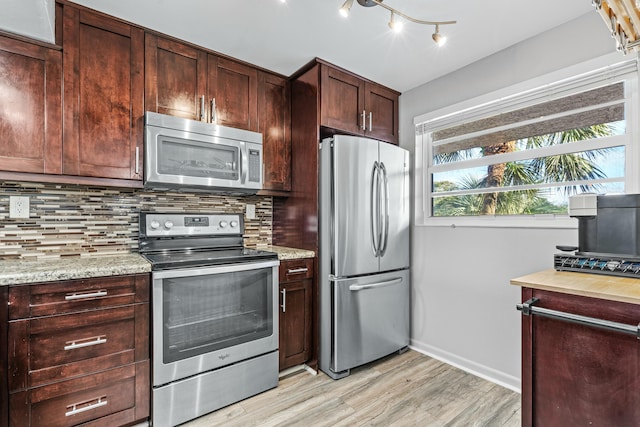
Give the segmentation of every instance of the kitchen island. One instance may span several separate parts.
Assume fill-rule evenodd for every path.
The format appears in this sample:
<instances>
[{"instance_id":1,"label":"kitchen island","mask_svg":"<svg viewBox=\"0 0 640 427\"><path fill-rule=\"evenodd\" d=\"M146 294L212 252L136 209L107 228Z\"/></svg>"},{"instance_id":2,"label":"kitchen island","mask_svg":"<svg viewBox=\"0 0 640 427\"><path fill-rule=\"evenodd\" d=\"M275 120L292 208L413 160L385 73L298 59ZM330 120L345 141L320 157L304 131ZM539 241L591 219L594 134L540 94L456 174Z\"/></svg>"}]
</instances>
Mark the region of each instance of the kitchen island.
<instances>
[{"instance_id":1,"label":"kitchen island","mask_svg":"<svg viewBox=\"0 0 640 427\"><path fill-rule=\"evenodd\" d=\"M522 426L585 425L605 425L628 426L640 425L640 344L638 337L640 318L640 279L596 274L546 270L511 280L511 284L522 287L522 302L519 306L523 313L522 320Z\"/></svg>"}]
</instances>

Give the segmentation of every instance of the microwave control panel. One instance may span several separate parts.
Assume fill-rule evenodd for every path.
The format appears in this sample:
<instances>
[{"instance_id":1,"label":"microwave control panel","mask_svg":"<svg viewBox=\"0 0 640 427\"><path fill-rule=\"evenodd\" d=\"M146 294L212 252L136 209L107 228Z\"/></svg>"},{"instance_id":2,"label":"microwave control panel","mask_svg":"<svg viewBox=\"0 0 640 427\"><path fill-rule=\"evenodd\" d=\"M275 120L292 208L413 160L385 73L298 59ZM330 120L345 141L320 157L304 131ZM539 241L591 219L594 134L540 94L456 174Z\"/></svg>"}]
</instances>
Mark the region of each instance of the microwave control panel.
<instances>
[{"instance_id":1,"label":"microwave control panel","mask_svg":"<svg viewBox=\"0 0 640 427\"><path fill-rule=\"evenodd\" d=\"M261 158L259 150L249 149L248 152L249 163L248 167L249 173L248 180L252 182L260 182L261 170Z\"/></svg>"}]
</instances>

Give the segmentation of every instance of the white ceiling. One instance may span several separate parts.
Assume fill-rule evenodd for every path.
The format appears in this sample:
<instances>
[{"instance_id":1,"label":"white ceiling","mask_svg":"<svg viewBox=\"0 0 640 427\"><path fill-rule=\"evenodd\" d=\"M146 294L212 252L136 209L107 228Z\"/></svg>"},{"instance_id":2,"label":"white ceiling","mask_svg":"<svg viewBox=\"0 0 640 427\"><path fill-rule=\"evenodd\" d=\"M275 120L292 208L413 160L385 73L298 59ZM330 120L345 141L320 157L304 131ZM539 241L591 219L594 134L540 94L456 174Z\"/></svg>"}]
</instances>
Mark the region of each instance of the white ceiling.
<instances>
[{"instance_id":1,"label":"white ceiling","mask_svg":"<svg viewBox=\"0 0 640 427\"><path fill-rule=\"evenodd\" d=\"M208 48L288 76L312 59L318 57L402 92L420 85L514 44L585 14L596 13L588 0L384 0L387 4L415 18L426 20L457 20L458 24L441 27L441 32L449 38L446 45L438 48L431 39L434 27L406 22L402 34L395 34L388 29L389 12L378 6L366 8L355 2L347 20L337 13L344 0L286 0L285 4L278 0L145 0L127 1L75 0L75 2Z\"/></svg>"}]
</instances>

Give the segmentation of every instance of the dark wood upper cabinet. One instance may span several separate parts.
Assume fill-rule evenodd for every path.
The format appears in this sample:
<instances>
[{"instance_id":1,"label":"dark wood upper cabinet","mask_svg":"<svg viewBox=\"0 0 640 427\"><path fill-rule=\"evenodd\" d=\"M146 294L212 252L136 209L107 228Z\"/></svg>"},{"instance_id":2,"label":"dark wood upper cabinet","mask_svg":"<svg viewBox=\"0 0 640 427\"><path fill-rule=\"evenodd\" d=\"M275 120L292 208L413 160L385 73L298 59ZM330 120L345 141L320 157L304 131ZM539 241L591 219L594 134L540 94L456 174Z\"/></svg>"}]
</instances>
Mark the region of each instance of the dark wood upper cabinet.
<instances>
[{"instance_id":1,"label":"dark wood upper cabinet","mask_svg":"<svg viewBox=\"0 0 640 427\"><path fill-rule=\"evenodd\" d=\"M2 138L0 145L0 170L22 172L60 174L62 167L61 157L62 137L62 51L53 47L49 48L8 37L0 37L0 114L0 134Z\"/></svg>"},{"instance_id":2,"label":"dark wood upper cabinet","mask_svg":"<svg viewBox=\"0 0 640 427\"><path fill-rule=\"evenodd\" d=\"M210 121L223 125L253 131L258 131L258 73L256 68L210 54L208 62L209 95L208 100L210 107Z\"/></svg>"},{"instance_id":3,"label":"dark wood upper cabinet","mask_svg":"<svg viewBox=\"0 0 640 427\"><path fill-rule=\"evenodd\" d=\"M321 111L320 124L328 128L373 138L396 144L400 143L398 137L399 122L398 105L399 94L397 92L326 64L321 65Z\"/></svg>"},{"instance_id":4,"label":"dark wood upper cabinet","mask_svg":"<svg viewBox=\"0 0 640 427\"><path fill-rule=\"evenodd\" d=\"M258 72L256 68L223 58L191 45L159 36L149 32L145 36L145 110L194 120L212 122L222 125L254 131L258 131Z\"/></svg>"},{"instance_id":5,"label":"dark wood upper cabinet","mask_svg":"<svg viewBox=\"0 0 640 427\"><path fill-rule=\"evenodd\" d=\"M145 39L145 110L195 120L205 120L208 113L208 106L203 110L202 100L207 91L207 54L203 51L188 45L147 33Z\"/></svg>"},{"instance_id":6,"label":"dark wood upper cabinet","mask_svg":"<svg viewBox=\"0 0 640 427\"><path fill-rule=\"evenodd\" d=\"M287 192L291 190L291 135L290 86L287 79L261 71L258 76L258 95L259 131L263 136L263 152L264 176L263 189L269 191L283 191Z\"/></svg>"},{"instance_id":7,"label":"dark wood upper cabinet","mask_svg":"<svg viewBox=\"0 0 640 427\"><path fill-rule=\"evenodd\" d=\"M399 125L399 96L396 92L375 83L366 82L365 87L365 104L367 113L366 122L367 129L364 135L377 139L397 144L399 143L398 133Z\"/></svg>"},{"instance_id":8,"label":"dark wood upper cabinet","mask_svg":"<svg viewBox=\"0 0 640 427\"><path fill-rule=\"evenodd\" d=\"M107 178L142 180L142 159L144 99L144 30L90 11L63 4L63 67L64 97L63 174Z\"/></svg>"}]
</instances>

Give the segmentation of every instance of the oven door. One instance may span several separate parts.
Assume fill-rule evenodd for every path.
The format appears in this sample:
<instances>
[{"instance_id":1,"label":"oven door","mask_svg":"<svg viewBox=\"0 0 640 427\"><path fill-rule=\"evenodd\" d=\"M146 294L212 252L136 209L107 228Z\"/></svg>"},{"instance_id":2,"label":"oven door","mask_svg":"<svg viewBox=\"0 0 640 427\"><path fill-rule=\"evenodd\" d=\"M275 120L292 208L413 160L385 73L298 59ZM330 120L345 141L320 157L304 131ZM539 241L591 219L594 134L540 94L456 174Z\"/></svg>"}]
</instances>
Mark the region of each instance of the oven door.
<instances>
[{"instance_id":1,"label":"oven door","mask_svg":"<svg viewBox=\"0 0 640 427\"><path fill-rule=\"evenodd\" d=\"M279 260L219 266L161 271L153 271L152 276L153 300L153 385L159 386L173 381L274 351L278 350L278 317L277 313L278 271Z\"/></svg>"}]
</instances>

